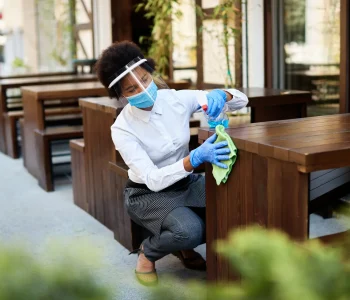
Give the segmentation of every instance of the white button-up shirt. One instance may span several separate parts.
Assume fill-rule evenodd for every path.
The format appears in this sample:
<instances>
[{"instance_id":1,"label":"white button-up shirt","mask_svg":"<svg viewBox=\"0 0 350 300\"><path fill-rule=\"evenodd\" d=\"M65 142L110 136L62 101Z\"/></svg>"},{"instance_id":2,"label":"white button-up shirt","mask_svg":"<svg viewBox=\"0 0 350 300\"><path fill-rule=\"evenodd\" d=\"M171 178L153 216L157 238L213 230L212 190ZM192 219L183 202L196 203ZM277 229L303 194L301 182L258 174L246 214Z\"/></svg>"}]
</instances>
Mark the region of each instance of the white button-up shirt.
<instances>
[{"instance_id":1,"label":"white button-up shirt","mask_svg":"<svg viewBox=\"0 0 350 300\"><path fill-rule=\"evenodd\" d=\"M111 128L113 141L116 149L119 152L125 163L129 167L128 174L129 178L134 182L144 184L151 190L157 192L188 176L192 172L188 172L184 169L183 160L189 153L189 143L190 137L189 122L192 114L198 110L198 106L207 103L206 91L195 90L159 90L157 98L151 111L146 111L127 104L122 111ZM234 89L226 90L233 96L232 100L226 103L229 111L239 110L247 105L248 101L246 95L239 91Z\"/></svg>"}]
</instances>

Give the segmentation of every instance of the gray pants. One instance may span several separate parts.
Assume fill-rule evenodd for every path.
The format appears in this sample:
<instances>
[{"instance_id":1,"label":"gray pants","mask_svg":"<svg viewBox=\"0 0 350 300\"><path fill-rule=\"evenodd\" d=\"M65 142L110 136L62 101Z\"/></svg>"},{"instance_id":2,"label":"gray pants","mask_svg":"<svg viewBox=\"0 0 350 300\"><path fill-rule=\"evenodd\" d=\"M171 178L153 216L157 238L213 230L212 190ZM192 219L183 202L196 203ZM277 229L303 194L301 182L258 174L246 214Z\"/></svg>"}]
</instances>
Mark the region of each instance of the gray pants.
<instances>
[{"instance_id":1,"label":"gray pants","mask_svg":"<svg viewBox=\"0 0 350 300\"><path fill-rule=\"evenodd\" d=\"M164 220L162 224L161 231L159 238L151 236L145 239L142 244L143 246L145 255L147 259L153 262L175 251L192 249L205 242L205 208L185 207L179 207L170 212Z\"/></svg>"}]
</instances>

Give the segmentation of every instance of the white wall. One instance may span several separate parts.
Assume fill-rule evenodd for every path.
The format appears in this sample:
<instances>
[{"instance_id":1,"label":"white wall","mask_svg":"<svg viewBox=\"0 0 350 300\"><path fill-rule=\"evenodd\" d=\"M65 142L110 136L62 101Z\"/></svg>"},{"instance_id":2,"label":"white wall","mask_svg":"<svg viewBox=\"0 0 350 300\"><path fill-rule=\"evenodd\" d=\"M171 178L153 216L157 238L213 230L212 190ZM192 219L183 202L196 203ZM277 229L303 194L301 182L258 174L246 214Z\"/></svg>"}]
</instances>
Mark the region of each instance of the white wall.
<instances>
[{"instance_id":1,"label":"white wall","mask_svg":"<svg viewBox=\"0 0 350 300\"><path fill-rule=\"evenodd\" d=\"M111 0L98 0L94 0L94 26L95 38L94 36L95 42L95 55L97 59L102 51L106 48L111 45L112 41L112 30L111 7Z\"/></svg>"},{"instance_id":2,"label":"white wall","mask_svg":"<svg viewBox=\"0 0 350 300\"><path fill-rule=\"evenodd\" d=\"M1 67L1 73L3 74L11 72L11 65L13 60L17 57L22 59L24 58L23 41L23 9L22 0L12 0L10 1L1 1L3 6L3 17L1 29L4 31L5 35L3 38L4 50L4 55L5 63Z\"/></svg>"},{"instance_id":3,"label":"white wall","mask_svg":"<svg viewBox=\"0 0 350 300\"><path fill-rule=\"evenodd\" d=\"M248 48L248 74L249 78L248 81L247 86L252 87L264 87L264 29L263 0L248 0L247 15L247 20L248 40L247 44Z\"/></svg>"},{"instance_id":4,"label":"white wall","mask_svg":"<svg viewBox=\"0 0 350 300\"><path fill-rule=\"evenodd\" d=\"M22 0L22 9L17 11L17 13L13 16L18 18L21 10L23 14L22 18L23 22L23 38L24 56L24 60L26 64L30 67L31 72L38 72L38 64L39 66L38 57L38 40L36 20L36 9L35 0Z\"/></svg>"}]
</instances>

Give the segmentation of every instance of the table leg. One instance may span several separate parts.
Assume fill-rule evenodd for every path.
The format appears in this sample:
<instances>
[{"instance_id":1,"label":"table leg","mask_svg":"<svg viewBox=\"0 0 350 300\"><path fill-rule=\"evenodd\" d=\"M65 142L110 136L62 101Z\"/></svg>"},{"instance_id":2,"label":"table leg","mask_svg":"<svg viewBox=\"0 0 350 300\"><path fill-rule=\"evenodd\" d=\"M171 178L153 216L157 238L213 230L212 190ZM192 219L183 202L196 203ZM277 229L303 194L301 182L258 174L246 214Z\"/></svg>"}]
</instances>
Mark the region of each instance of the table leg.
<instances>
[{"instance_id":1,"label":"table leg","mask_svg":"<svg viewBox=\"0 0 350 300\"><path fill-rule=\"evenodd\" d=\"M217 256L213 248L217 239L225 239L231 230L255 224L269 228L276 228L285 232L293 238L299 240L305 240L308 236L308 195L309 179L307 174L299 173L295 164L263 157L240 150L239 155L226 184L221 184L217 186L212 175L212 169L211 165L206 165L206 187L207 215L206 219L207 237L207 278L212 281L233 279L237 277L224 259Z\"/></svg>"}]
</instances>

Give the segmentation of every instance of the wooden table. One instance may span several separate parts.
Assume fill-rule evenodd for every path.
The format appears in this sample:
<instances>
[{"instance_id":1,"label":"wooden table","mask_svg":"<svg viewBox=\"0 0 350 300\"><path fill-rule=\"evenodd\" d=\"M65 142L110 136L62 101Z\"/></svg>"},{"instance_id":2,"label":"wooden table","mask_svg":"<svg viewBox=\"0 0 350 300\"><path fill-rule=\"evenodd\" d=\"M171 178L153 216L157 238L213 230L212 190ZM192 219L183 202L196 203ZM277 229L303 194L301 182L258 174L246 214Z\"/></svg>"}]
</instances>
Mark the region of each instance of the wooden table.
<instances>
[{"instance_id":1,"label":"wooden table","mask_svg":"<svg viewBox=\"0 0 350 300\"><path fill-rule=\"evenodd\" d=\"M248 107L251 107L251 123L299 118L306 117L307 109L307 104L312 103L311 95L310 92L290 90L273 89L263 88L256 88L240 88L238 89L246 94L249 100Z\"/></svg>"},{"instance_id":2,"label":"wooden table","mask_svg":"<svg viewBox=\"0 0 350 300\"><path fill-rule=\"evenodd\" d=\"M331 69L329 70L311 70L297 71L293 71L287 72L286 76L288 77L288 84L291 89L298 88L296 89L310 90L314 89L313 83L311 83L315 80L320 80L320 79L333 81L334 82L339 82L340 76L340 71L338 70Z\"/></svg>"},{"instance_id":3,"label":"wooden table","mask_svg":"<svg viewBox=\"0 0 350 300\"><path fill-rule=\"evenodd\" d=\"M26 159L26 168L32 175L38 178L41 171L38 164L34 130L38 129L43 131L45 128L44 101L58 99L64 102L72 99L73 98L106 96L108 91L98 82L81 82L79 83L74 83L50 85L45 85L29 86L22 88L23 105L24 115L24 127L23 152Z\"/></svg>"},{"instance_id":4,"label":"wooden table","mask_svg":"<svg viewBox=\"0 0 350 300\"><path fill-rule=\"evenodd\" d=\"M96 75L88 74L84 75L71 75L53 76L41 77L43 76L36 77L20 78L16 78L0 80L0 151L6 154L6 143L5 136L4 121L3 114L8 111L7 98L7 91L10 89L24 87L22 86L39 85L55 84L66 83L71 83L84 82L97 81Z\"/></svg>"},{"instance_id":5,"label":"wooden table","mask_svg":"<svg viewBox=\"0 0 350 300\"><path fill-rule=\"evenodd\" d=\"M226 238L229 230L255 223L265 227L280 229L296 240L307 240L309 231L309 210L312 200L350 183L350 114L299 119L251 124L226 130L239 150L237 160L226 184L217 186L212 175L212 165L206 165L207 221L207 256L208 280L226 280L232 277L232 271L228 268L228 263L217 257L212 248L215 240ZM207 129L199 129L199 141L202 142L214 132Z\"/></svg>"}]
</instances>

